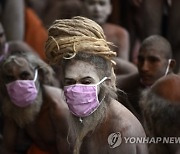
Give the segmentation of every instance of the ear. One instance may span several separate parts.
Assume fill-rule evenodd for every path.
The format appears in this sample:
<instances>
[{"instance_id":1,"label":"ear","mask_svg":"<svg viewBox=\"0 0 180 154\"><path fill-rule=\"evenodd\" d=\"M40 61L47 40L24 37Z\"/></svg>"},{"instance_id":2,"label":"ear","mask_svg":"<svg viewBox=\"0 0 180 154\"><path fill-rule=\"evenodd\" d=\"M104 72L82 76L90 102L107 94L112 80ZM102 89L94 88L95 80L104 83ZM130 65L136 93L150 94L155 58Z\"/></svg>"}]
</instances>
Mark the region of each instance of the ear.
<instances>
[{"instance_id":1,"label":"ear","mask_svg":"<svg viewBox=\"0 0 180 154\"><path fill-rule=\"evenodd\" d=\"M171 59L170 65L170 69L171 71L175 68L176 64L176 60L175 59Z\"/></svg>"},{"instance_id":2,"label":"ear","mask_svg":"<svg viewBox=\"0 0 180 154\"><path fill-rule=\"evenodd\" d=\"M112 82L111 78L107 78L104 82L109 86L113 84L110 82Z\"/></svg>"},{"instance_id":3,"label":"ear","mask_svg":"<svg viewBox=\"0 0 180 154\"><path fill-rule=\"evenodd\" d=\"M112 66L111 72L111 76L109 77L108 78L105 82L106 82L108 86L112 87L115 91L117 90L116 87L116 76L114 72L114 68Z\"/></svg>"}]
</instances>

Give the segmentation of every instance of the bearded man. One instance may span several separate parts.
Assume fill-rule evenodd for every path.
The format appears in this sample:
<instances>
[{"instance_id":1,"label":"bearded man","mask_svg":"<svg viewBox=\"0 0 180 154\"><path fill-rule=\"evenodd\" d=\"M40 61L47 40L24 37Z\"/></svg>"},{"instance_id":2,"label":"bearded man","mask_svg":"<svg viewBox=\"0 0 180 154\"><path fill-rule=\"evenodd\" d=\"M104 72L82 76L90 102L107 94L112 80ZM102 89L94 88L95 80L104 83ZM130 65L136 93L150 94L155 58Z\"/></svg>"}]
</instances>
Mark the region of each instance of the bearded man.
<instances>
[{"instance_id":1,"label":"bearded man","mask_svg":"<svg viewBox=\"0 0 180 154\"><path fill-rule=\"evenodd\" d=\"M25 141L29 140L33 143L28 150L28 154L35 154L34 150L38 145L38 153L47 152L53 154L58 154L58 142L60 142L59 138L56 134L58 128L56 126L56 118L63 125L63 129L60 131L62 134L66 134L66 123L64 122L66 117L61 118L60 114L66 115L68 113L68 108L63 99L63 95L62 90L48 85L54 85L55 78L53 77L53 73L52 68L43 61L40 58L37 54L35 54L31 48L25 44L21 42L17 43L10 44L10 49L5 57L1 63L0 76L1 88L1 95L3 118L3 138L2 142L3 146L1 153L5 154L20 153L18 148L20 145L21 149L24 145L21 139L19 139L19 133L25 132ZM28 147L26 146L24 150L26 151ZM53 111L58 110L57 114ZM64 140L66 141L66 137Z\"/></svg>"},{"instance_id":2,"label":"bearded man","mask_svg":"<svg viewBox=\"0 0 180 154\"><path fill-rule=\"evenodd\" d=\"M91 20L83 17L75 17L71 19L56 20L49 29L49 36L46 45L46 55L48 60L51 64L59 66L61 73L60 81L64 92L66 102L69 108L70 114L68 117L68 130L67 139L71 148L71 153L76 154L81 154L85 153L90 154L117 154L121 153L142 154L147 154L147 149L146 144L137 144L139 143L131 144L125 142L124 137L145 137L144 131L140 123L131 112L122 105L117 100L114 69L113 66L115 65L113 58L116 54L109 47L109 45L106 40L102 29L98 24ZM61 123L57 123L59 127L63 127Z\"/></svg>"}]
</instances>

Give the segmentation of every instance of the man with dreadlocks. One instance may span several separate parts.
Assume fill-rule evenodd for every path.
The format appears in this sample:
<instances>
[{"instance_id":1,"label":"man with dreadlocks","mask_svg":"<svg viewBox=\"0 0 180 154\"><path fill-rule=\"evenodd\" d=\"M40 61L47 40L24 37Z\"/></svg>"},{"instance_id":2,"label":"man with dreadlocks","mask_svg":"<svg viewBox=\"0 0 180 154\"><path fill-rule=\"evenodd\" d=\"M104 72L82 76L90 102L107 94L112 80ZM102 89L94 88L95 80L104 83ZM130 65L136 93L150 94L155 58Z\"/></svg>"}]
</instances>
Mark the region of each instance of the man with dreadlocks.
<instances>
[{"instance_id":1,"label":"man with dreadlocks","mask_svg":"<svg viewBox=\"0 0 180 154\"><path fill-rule=\"evenodd\" d=\"M122 153L127 154L147 154L147 149L146 144L142 144L136 143L132 144L125 141L125 137L145 137L144 131L140 123L131 112L122 105L116 99L115 75L113 70L114 62L112 59L116 54L108 48L110 44L106 40L102 28L92 20L82 17L75 17L71 19L56 20L49 29L49 36L46 45L46 54L47 58L51 64L58 65L61 72L61 77L62 87L64 90L65 100L69 108L70 114L67 115L68 129L68 134L63 134L67 139L68 145L66 145L64 141L59 147L59 153L63 147L63 146L70 150L70 153L77 154L118 154ZM56 124L59 128L59 133L61 133L61 129L66 127L62 123L58 122L58 118ZM61 135L59 135L59 140L61 140ZM63 116L63 114L57 113Z\"/></svg>"}]
</instances>

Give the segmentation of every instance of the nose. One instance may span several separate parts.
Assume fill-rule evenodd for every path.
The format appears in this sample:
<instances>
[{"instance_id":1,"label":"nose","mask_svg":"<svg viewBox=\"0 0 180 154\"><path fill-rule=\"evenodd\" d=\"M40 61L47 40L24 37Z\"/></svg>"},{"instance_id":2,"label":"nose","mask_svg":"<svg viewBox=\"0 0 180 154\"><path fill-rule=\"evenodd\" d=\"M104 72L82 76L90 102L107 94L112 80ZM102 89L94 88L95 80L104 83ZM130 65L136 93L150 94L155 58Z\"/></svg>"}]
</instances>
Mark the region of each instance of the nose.
<instances>
[{"instance_id":1,"label":"nose","mask_svg":"<svg viewBox=\"0 0 180 154\"><path fill-rule=\"evenodd\" d=\"M145 60L142 64L141 69L140 67L141 71L145 72L149 71L149 66L148 61Z\"/></svg>"},{"instance_id":2,"label":"nose","mask_svg":"<svg viewBox=\"0 0 180 154\"><path fill-rule=\"evenodd\" d=\"M101 10L101 6L99 4L95 4L94 9L95 12L99 12Z\"/></svg>"}]
</instances>

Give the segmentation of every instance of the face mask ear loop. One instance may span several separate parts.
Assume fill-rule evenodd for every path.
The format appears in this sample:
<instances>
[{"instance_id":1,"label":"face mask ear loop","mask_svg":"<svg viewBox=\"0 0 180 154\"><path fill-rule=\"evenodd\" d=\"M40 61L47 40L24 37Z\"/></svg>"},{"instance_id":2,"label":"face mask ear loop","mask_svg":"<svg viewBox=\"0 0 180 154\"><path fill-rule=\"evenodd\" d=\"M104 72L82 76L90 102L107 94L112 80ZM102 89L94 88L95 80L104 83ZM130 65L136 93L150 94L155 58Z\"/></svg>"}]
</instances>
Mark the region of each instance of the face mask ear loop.
<instances>
[{"instance_id":1,"label":"face mask ear loop","mask_svg":"<svg viewBox=\"0 0 180 154\"><path fill-rule=\"evenodd\" d=\"M103 79L96 84L96 86L104 82L108 77L104 77Z\"/></svg>"},{"instance_id":2,"label":"face mask ear loop","mask_svg":"<svg viewBox=\"0 0 180 154\"><path fill-rule=\"evenodd\" d=\"M104 82L107 78L108 80L108 77L104 77L103 79L96 84L95 83L96 89L96 96L98 100L99 104L99 106L102 101L100 102L98 97L98 93L97 86ZM105 96L104 95L104 97L105 97ZM102 98L102 100L103 100L103 99Z\"/></svg>"},{"instance_id":3,"label":"face mask ear loop","mask_svg":"<svg viewBox=\"0 0 180 154\"><path fill-rule=\"evenodd\" d=\"M37 78L38 74L38 70L36 68L35 70L35 75L33 81L35 82Z\"/></svg>"},{"instance_id":4,"label":"face mask ear loop","mask_svg":"<svg viewBox=\"0 0 180 154\"><path fill-rule=\"evenodd\" d=\"M168 65L166 69L165 75L166 77L169 71L171 60L170 58L168 61Z\"/></svg>"}]
</instances>

